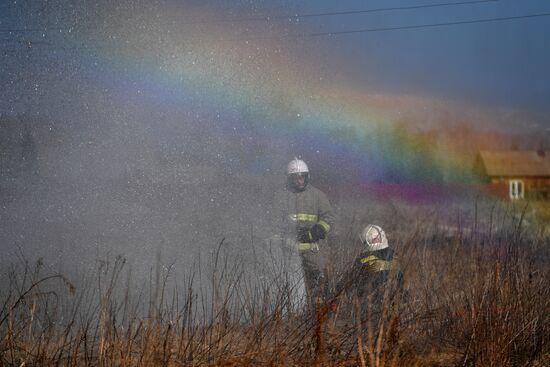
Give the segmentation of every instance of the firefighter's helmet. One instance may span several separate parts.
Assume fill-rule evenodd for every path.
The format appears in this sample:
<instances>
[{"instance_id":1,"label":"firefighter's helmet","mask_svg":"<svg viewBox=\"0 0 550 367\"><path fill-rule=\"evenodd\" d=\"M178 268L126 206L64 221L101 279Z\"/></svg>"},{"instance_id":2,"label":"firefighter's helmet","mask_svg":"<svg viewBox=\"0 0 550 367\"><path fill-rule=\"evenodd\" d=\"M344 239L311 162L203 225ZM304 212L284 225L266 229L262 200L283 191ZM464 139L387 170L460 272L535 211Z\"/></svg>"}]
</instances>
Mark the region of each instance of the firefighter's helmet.
<instances>
[{"instance_id":1,"label":"firefighter's helmet","mask_svg":"<svg viewBox=\"0 0 550 367\"><path fill-rule=\"evenodd\" d=\"M375 251L383 249L389 247L388 241L386 235L384 231L380 226L372 224L368 224L362 231L360 235L361 244L362 243L367 251Z\"/></svg>"},{"instance_id":2,"label":"firefighter's helmet","mask_svg":"<svg viewBox=\"0 0 550 367\"><path fill-rule=\"evenodd\" d=\"M304 161L297 158L294 159L288 163L287 169L287 173L288 175L292 174L303 173L309 173L309 170L307 165Z\"/></svg>"},{"instance_id":3,"label":"firefighter's helmet","mask_svg":"<svg viewBox=\"0 0 550 367\"><path fill-rule=\"evenodd\" d=\"M289 186L292 190L297 192L304 191L309 181L309 170L307 164L302 160L296 158L288 163L287 170L287 182Z\"/></svg>"}]
</instances>

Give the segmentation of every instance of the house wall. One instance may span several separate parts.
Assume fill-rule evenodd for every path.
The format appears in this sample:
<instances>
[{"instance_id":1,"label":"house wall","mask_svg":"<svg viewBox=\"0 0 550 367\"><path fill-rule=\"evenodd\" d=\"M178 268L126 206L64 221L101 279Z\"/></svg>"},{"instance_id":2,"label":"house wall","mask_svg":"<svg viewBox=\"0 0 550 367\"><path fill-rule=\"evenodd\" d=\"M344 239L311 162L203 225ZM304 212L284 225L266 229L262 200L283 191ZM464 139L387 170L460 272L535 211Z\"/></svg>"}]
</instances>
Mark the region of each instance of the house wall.
<instances>
[{"instance_id":1,"label":"house wall","mask_svg":"<svg viewBox=\"0 0 550 367\"><path fill-rule=\"evenodd\" d=\"M516 177L491 177L491 184L497 185L498 184L504 184L508 187L510 180L520 180L524 182L525 188L525 194L526 198L537 199L550 199L550 177L523 177L520 176Z\"/></svg>"},{"instance_id":2,"label":"house wall","mask_svg":"<svg viewBox=\"0 0 550 367\"><path fill-rule=\"evenodd\" d=\"M509 197L509 191L508 184L504 182L492 182L487 184L483 184L478 186L480 190L481 191L494 196L504 199L508 199Z\"/></svg>"}]
</instances>

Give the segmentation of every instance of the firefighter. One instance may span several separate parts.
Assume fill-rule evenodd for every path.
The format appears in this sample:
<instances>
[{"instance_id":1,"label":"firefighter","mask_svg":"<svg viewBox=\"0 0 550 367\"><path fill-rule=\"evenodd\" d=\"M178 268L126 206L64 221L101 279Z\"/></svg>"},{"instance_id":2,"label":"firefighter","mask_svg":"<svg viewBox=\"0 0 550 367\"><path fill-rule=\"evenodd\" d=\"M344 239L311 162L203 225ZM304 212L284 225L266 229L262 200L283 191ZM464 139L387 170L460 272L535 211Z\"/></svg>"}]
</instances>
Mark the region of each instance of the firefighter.
<instances>
[{"instance_id":1,"label":"firefighter","mask_svg":"<svg viewBox=\"0 0 550 367\"><path fill-rule=\"evenodd\" d=\"M374 340L378 340L378 333L385 329L390 334L399 331L399 313L400 303L398 297L403 294L403 276L398 265L398 260L393 249L389 245L385 231L379 226L370 223L363 229L359 235L362 247L362 251L343 275L336 286L335 295L330 305L330 310L334 312L338 310L338 299L341 294L346 292L355 297L358 303L349 304L347 312L351 311L349 306L360 313L353 313L359 317L360 322L374 333ZM342 314L347 314L345 310ZM359 306L358 310L355 305Z\"/></svg>"},{"instance_id":2,"label":"firefighter","mask_svg":"<svg viewBox=\"0 0 550 367\"><path fill-rule=\"evenodd\" d=\"M403 276L397 265L397 258L393 249L389 247L388 239L383 229L379 225L368 224L361 232L359 236L363 248L360 254L356 257L352 266L344 273L336 287L336 294L337 298L342 292L354 292L360 301L362 311L364 311L369 307L374 319L378 318L383 306L385 298L388 305L393 303L394 297L402 290Z\"/></svg>"},{"instance_id":3,"label":"firefighter","mask_svg":"<svg viewBox=\"0 0 550 367\"><path fill-rule=\"evenodd\" d=\"M296 247L301 261L301 265L305 281L306 292L310 302L317 304L323 301L326 291L326 272L324 258L320 250L326 242L325 240L333 225L334 220L331 206L327 197L324 193L309 183L310 178L308 166L303 160L295 158L287 164L287 181L284 189L276 193L274 201L276 228L282 238L291 239L287 242Z\"/></svg>"}]
</instances>

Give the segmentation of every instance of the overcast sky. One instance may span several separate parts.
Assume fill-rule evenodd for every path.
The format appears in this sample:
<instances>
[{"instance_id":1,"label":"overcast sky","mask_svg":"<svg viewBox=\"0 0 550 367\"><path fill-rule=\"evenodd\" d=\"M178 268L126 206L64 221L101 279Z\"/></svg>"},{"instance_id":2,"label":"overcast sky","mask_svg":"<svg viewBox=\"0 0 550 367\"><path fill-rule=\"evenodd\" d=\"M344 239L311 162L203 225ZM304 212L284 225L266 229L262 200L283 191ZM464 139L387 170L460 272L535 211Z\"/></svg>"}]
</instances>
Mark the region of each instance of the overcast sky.
<instances>
[{"instance_id":1,"label":"overcast sky","mask_svg":"<svg viewBox=\"0 0 550 367\"><path fill-rule=\"evenodd\" d=\"M531 0L503 0L427 8L392 10L361 14L320 17L311 26L323 31L372 30L374 31L323 37L328 47L341 56L340 62L347 64L350 59L355 66L347 76L360 84L386 89L395 92L409 92L463 99L467 101L499 104L550 113L548 101L550 96L550 43L547 36L550 31L550 16L453 25L428 26L447 23L484 20L550 13L550 2ZM305 13L343 11L354 9L369 9L449 3L458 1L347 1L341 2L311 1L301 10ZM374 29L415 26L427 25L423 28L380 31ZM360 73L363 64L371 73Z\"/></svg>"},{"instance_id":2,"label":"overcast sky","mask_svg":"<svg viewBox=\"0 0 550 367\"><path fill-rule=\"evenodd\" d=\"M55 115L64 109L53 95L84 93L99 76L108 79L115 73L106 60L116 52L111 50L108 56L90 47L91 40L125 46L124 18L126 14L135 22L144 22L143 33L180 29L182 35L218 37L239 41L264 39L268 43L281 43L289 56L289 63L298 64L305 69L317 69L315 74L359 90L383 94L416 95L428 98L447 99L469 104L522 110L537 115L539 128L548 129L550 109L550 41L550 2L542 0L458 1L416 0L402 1L328 1L317 0L300 2L282 1L165 1L120 2L115 6L106 1L3 2L0 7L1 112L6 113L28 112ZM126 82L133 77L127 74Z\"/></svg>"}]
</instances>

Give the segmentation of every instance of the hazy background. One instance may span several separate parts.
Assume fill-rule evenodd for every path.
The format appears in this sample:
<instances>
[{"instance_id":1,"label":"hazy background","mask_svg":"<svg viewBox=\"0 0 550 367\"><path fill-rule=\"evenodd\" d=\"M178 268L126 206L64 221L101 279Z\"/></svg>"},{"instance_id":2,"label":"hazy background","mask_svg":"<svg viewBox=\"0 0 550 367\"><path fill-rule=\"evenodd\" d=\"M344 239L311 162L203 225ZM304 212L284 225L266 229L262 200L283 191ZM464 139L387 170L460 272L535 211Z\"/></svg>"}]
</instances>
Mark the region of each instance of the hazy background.
<instances>
[{"instance_id":1,"label":"hazy background","mask_svg":"<svg viewBox=\"0 0 550 367\"><path fill-rule=\"evenodd\" d=\"M269 236L269 204L273 190L283 184L286 162L300 155L310 164L313 182L328 192L342 223L357 213L370 220L385 220L395 212L392 199L376 205L381 210L368 214L369 197L360 193L363 184L437 185L455 180L465 183L476 148L535 148L549 145L550 49L548 42L550 4L546 1L499 1L460 2L452 6L435 1L308 1L297 4L286 1L122 1L114 5L107 1L4 2L0 6L1 75L0 120L1 175L0 182L0 245L3 252L2 267L19 259L44 257L47 267L80 274L95 266L97 260L127 257L138 279L147 279L159 255L164 266L174 264L176 274L211 254L223 239L227 249L252 259L251 245Z\"/></svg>"}]
</instances>

